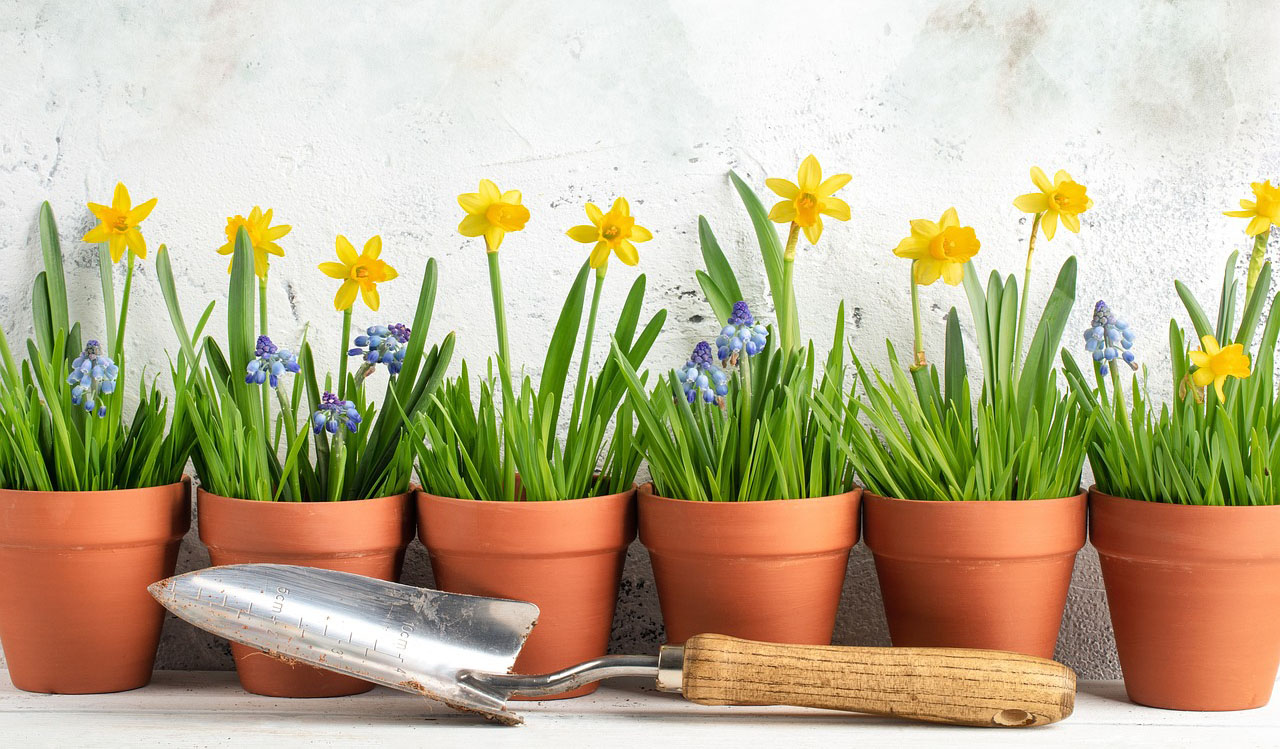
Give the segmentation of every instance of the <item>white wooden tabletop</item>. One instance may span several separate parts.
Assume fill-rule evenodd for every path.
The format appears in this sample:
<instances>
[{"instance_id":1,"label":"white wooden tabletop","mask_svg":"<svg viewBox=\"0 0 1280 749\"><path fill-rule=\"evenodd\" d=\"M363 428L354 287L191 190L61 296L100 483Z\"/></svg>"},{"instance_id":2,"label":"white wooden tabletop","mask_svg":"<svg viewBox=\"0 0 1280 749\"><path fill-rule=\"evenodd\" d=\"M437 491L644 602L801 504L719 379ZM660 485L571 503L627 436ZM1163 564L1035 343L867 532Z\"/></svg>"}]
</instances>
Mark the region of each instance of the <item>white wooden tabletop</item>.
<instances>
[{"instance_id":1,"label":"white wooden tabletop","mask_svg":"<svg viewBox=\"0 0 1280 749\"><path fill-rule=\"evenodd\" d=\"M1073 716L1056 725L1032 729L978 729L935 726L834 712L787 708L697 707L673 695L654 692L639 682L617 682L588 697L565 701L515 703L527 724L506 728L453 712L412 695L381 688L357 697L314 700L289 700L248 695L240 689L232 672L158 672L150 687L120 694L81 696L31 694L18 691L0 675L0 747L130 746L271 747L351 745L389 747L502 747L574 749L584 747L667 749L671 747L817 747L1036 746L1157 746L1280 747L1280 706L1233 713L1187 713L1139 707L1127 702L1120 682L1083 682Z\"/></svg>"}]
</instances>

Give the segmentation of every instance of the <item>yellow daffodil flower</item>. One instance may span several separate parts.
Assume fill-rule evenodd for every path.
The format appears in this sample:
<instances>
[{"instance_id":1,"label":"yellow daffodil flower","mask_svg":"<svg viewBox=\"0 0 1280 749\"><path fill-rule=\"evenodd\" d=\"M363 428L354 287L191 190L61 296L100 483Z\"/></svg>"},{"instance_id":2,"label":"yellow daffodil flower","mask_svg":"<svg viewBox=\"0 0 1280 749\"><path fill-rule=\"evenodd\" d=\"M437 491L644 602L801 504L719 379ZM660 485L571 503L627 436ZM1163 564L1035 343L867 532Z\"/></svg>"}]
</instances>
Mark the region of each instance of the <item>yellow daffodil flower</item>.
<instances>
[{"instance_id":1,"label":"yellow daffodil flower","mask_svg":"<svg viewBox=\"0 0 1280 749\"><path fill-rule=\"evenodd\" d=\"M1250 219L1245 232L1250 236L1256 236L1269 230L1273 224L1280 224L1280 187L1271 185L1270 180L1250 183L1255 197L1254 201L1243 199L1239 202L1243 210L1223 212L1226 216Z\"/></svg>"},{"instance_id":2,"label":"yellow daffodil flower","mask_svg":"<svg viewBox=\"0 0 1280 749\"><path fill-rule=\"evenodd\" d=\"M242 227L246 229L253 249L255 274L262 279L267 279L269 264L269 255L284 257L283 249L275 242L292 231L290 225L271 226L273 209L267 209L265 214L259 206L254 206L248 218L238 215L228 218L225 233L228 242L216 250L220 255L233 255L238 230ZM230 262L227 271L232 271Z\"/></svg>"},{"instance_id":3,"label":"yellow daffodil flower","mask_svg":"<svg viewBox=\"0 0 1280 749\"><path fill-rule=\"evenodd\" d=\"M479 191L475 193L465 193L458 196L458 202L467 214L459 225L458 230L464 237L484 236L488 253L492 253L498 250L506 233L523 230L530 216L528 209L521 204L522 196L519 190L500 191L495 183L486 178L479 181Z\"/></svg>"},{"instance_id":4,"label":"yellow daffodil flower","mask_svg":"<svg viewBox=\"0 0 1280 749\"><path fill-rule=\"evenodd\" d=\"M376 284L394 279L399 275L393 268L379 258L382 247L381 236L370 237L359 256L346 237L339 235L336 239L336 250L339 262L323 262L318 268L329 277L344 280L335 297L334 302L336 310L343 311L352 307L358 292L368 307L375 312L379 309L380 299Z\"/></svg>"},{"instance_id":5,"label":"yellow daffodil flower","mask_svg":"<svg viewBox=\"0 0 1280 749\"><path fill-rule=\"evenodd\" d=\"M146 242L139 228L140 223L145 220L157 203L157 198L153 198L133 208L127 188L122 183L118 183L115 189L112 204L108 206L94 203L87 203L88 208L98 219L100 223L83 236L83 241L89 243L108 243L109 252L113 262L119 262L123 256L126 247L139 258L145 258L147 253Z\"/></svg>"},{"instance_id":6,"label":"yellow daffodil flower","mask_svg":"<svg viewBox=\"0 0 1280 749\"><path fill-rule=\"evenodd\" d=\"M596 243L589 256L589 265L599 271L606 268L612 251L626 265L633 266L638 263L638 253L634 243L648 241L652 238L651 231L635 223L629 211L629 205L625 198L619 197L607 213L603 212L594 204L586 203L585 210L591 224L574 226L566 232L570 238L583 243Z\"/></svg>"},{"instance_id":7,"label":"yellow daffodil flower","mask_svg":"<svg viewBox=\"0 0 1280 749\"><path fill-rule=\"evenodd\" d=\"M1092 207L1093 202L1087 195L1085 186L1073 180L1067 172L1059 169L1051 183L1043 170L1033 166L1030 173L1033 182L1039 191L1022 195L1014 200L1014 205L1020 210L1028 213L1043 214L1041 223L1046 239L1053 240L1059 220L1070 231L1078 233L1080 229L1079 215Z\"/></svg>"},{"instance_id":8,"label":"yellow daffodil flower","mask_svg":"<svg viewBox=\"0 0 1280 749\"><path fill-rule=\"evenodd\" d=\"M850 174L833 175L824 181L818 160L811 154L805 158L799 168L797 184L781 178L766 179L766 185L784 199L774 205L767 218L778 223L793 223L801 228L811 244L816 244L823 230L821 215L826 215L841 221L847 221L851 218L850 206L841 199L833 197L834 193L846 185L852 179Z\"/></svg>"},{"instance_id":9,"label":"yellow daffodil flower","mask_svg":"<svg viewBox=\"0 0 1280 749\"><path fill-rule=\"evenodd\" d=\"M920 219L910 221L911 234L902 240L894 252L896 256L914 259L913 276L916 283L922 285L933 284L940 276L949 285L957 285L963 280L964 264L978 253L981 245L972 227L960 226L956 209L952 207L942 214L938 222Z\"/></svg>"},{"instance_id":10,"label":"yellow daffodil flower","mask_svg":"<svg viewBox=\"0 0 1280 749\"><path fill-rule=\"evenodd\" d=\"M1203 388L1212 383L1220 400L1225 400L1223 384L1228 377L1246 378L1250 376L1250 357L1244 353L1242 344L1236 343L1221 348L1214 336L1206 335L1201 338L1202 350L1188 352L1192 363L1198 367L1192 374L1192 379L1196 386Z\"/></svg>"}]
</instances>

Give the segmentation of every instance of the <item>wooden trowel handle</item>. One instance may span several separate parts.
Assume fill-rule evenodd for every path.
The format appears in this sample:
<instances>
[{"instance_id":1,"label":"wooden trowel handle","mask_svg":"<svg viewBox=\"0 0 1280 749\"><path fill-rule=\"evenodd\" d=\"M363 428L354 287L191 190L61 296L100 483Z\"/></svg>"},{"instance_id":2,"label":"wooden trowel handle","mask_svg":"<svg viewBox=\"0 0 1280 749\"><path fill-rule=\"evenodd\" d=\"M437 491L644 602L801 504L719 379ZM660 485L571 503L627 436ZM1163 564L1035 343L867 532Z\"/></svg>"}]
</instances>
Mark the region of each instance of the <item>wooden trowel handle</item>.
<instances>
[{"instance_id":1,"label":"wooden trowel handle","mask_svg":"<svg viewBox=\"0 0 1280 749\"><path fill-rule=\"evenodd\" d=\"M1016 727L1046 725L1072 714L1076 684L1074 671L1056 661L1008 652L964 649L816 646L764 643L711 634L693 636L684 646L681 692L689 701L710 705L783 705L852 711L949 724L991 727Z\"/></svg>"}]
</instances>

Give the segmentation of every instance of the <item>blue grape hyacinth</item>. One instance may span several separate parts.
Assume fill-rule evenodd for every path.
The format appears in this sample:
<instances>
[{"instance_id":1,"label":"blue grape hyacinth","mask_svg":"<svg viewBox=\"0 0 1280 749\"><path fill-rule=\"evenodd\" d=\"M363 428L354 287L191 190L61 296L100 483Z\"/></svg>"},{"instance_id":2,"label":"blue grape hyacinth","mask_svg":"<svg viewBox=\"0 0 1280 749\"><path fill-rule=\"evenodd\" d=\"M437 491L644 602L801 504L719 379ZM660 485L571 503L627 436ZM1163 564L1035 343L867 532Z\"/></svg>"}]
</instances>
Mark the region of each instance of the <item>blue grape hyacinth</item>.
<instances>
[{"instance_id":1,"label":"blue grape hyacinth","mask_svg":"<svg viewBox=\"0 0 1280 749\"><path fill-rule=\"evenodd\" d=\"M677 379L681 383L689 403L695 403L699 398L707 403L712 403L728 394L728 374L713 362L711 346L704 340L696 345L689 360L681 369L677 370Z\"/></svg>"},{"instance_id":2,"label":"blue grape hyacinth","mask_svg":"<svg viewBox=\"0 0 1280 749\"><path fill-rule=\"evenodd\" d=\"M279 379L285 372L298 373L300 368L295 355L274 345L267 335L259 335L255 349L255 358L248 363L245 384L262 384L268 381L271 388L277 388Z\"/></svg>"},{"instance_id":3,"label":"blue grape hyacinth","mask_svg":"<svg viewBox=\"0 0 1280 749\"><path fill-rule=\"evenodd\" d=\"M86 412L95 413L99 417L104 417L108 411L105 404L100 403L101 396L114 392L119 371L118 367L105 353L97 340L88 340L81 354L74 359L67 383L73 386L71 392L71 402L76 405L81 405Z\"/></svg>"},{"instance_id":4,"label":"blue grape hyacinth","mask_svg":"<svg viewBox=\"0 0 1280 749\"><path fill-rule=\"evenodd\" d=\"M412 329L402 323L395 323L389 326L377 325L367 328L364 335L357 336L354 340L355 347L348 350L348 356L361 356L364 362L357 374L357 380L369 376L378 364L385 364L390 375L395 376L401 371Z\"/></svg>"},{"instance_id":5,"label":"blue grape hyacinth","mask_svg":"<svg viewBox=\"0 0 1280 749\"><path fill-rule=\"evenodd\" d=\"M337 434L341 426L345 426L349 432L356 432L362 419L354 403L348 400L340 400L334 393L327 391L322 394L320 407L312 415L312 426L314 434L319 434L323 431L333 434Z\"/></svg>"},{"instance_id":6,"label":"blue grape hyacinth","mask_svg":"<svg viewBox=\"0 0 1280 749\"><path fill-rule=\"evenodd\" d=\"M1101 375L1107 375L1117 359L1129 365L1135 372L1138 368L1134 354L1131 350L1136 335L1125 321L1117 317L1103 300L1099 300L1096 305L1090 327L1084 332L1085 348L1092 356Z\"/></svg>"},{"instance_id":7,"label":"blue grape hyacinth","mask_svg":"<svg viewBox=\"0 0 1280 749\"><path fill-rule=\"evenodd\" d=\"M745 300L734 303L727 325L722 330L716 341L720 361L725 365L737 364L739 352L743 352L749 357L763 351L767 342L768 332L766 327L756 323Z\"/></svg>"}]
</instances>

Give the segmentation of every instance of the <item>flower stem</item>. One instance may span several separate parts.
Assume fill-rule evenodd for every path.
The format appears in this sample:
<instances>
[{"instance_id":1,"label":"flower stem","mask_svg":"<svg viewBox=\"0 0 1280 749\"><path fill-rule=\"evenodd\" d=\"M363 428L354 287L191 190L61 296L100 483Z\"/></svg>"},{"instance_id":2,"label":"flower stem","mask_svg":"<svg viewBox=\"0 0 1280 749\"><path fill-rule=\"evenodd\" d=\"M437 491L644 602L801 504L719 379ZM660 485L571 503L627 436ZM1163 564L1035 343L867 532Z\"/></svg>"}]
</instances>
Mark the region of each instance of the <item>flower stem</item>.
<instances>
[{"instance_id":1,"label":"flower stem","mask_svg":"<svg viewBox=\"0 0 1280 749\"><path fill-rule=\"evenodd\" d=\"M267 283L265 278L259 278L259 303L260 335L268 335L267 318ZM263 422L267 429L270 430L270 403L269 384L261 386L263 417Z\"/></svg>"},{"instance_id":2,"label":"flower stem","mask_svg":"<svg viewBox=\"0 0 1280 749\"><path fill-rule=\"evenodd\" d=\"M1270 228L1255 237L1254 245L1249 262L1247 282L1246 300L1251 296L1263 265L1270 234Z\"/></svg>"},{"instance_id":3,"label":"flower stem","mask_svg":"<svg viewBox=\"0 0 1280 749\"><path fill-rule=\"evenodd\" d=\"M131 249L128 253L128 259L125 283L122 294L118 329L115 338L115 349L111 355L116 362L120 362L124 344L124 336L127 320L136 256Z\"/></svg>"},{"instance_id":4,"label":"flower stem","mask_svg":"<svg viewBox=\"0 0 1280 749\"><path fill-rule=\"evenodd\" d=\"M588 376L589 363L599 304L605 277L604 268L597 270L596 279L581 358L579 374L574 394L572 416L570 423L576 425L580 410L581 402L584 395Z\"/></svg>"},{"instance_id":5,"label":"flower stem","mask_svg":"<svg viewBox=\"0 0 1280 749\"><path fill-rule=\"evenodd\" d=\"M500 366L509 376L510 370L510 364L507 329L504 299L497 252L487 252L491 292L499 349Z\"/></svg>"},{"instance_id":6,"label":"flower stem","mask_svg":"<svg viewBox=\"0 0 1280 749\"><path fill-rule=\"evenodd\" d=\"M348 307L344 312L343 319L343 326L338 379L338 395L339 399L346 399L345 389L346 385L348 362L347 347L350 340L352 321L352 308Z\"/></svg>"},{"instance_id":7,"label":"flower stem","mask_svg":"<svg viewBox=\"0 0 1280 749\"><path fill-rule=\"evenodd\" d=\"M783 255L783 277L782 286L784 299L775 301L775 305L784 313L779 315L782 348L784 352L792 351L797 342L793 340L792 331L799 328L796 319L798 312L794 304L795 298L793 287L793 272L796 249L800 232L800 226L792 221Z\"/></svg>"},{"instance_id":8,"label":"flower stem","mask_svg":"<svg viewBox=\"0 0 1280 749\"><path fill-rule=\"evenodd\" d=\"M1030 277L1032 268L1032 262L1037 235L1043 215L1042 211L1036 214L1033 221L1028 247L1023 286L1021 290L1021 298L1016 330L1013 366L1013 373L1014 383L1017 382L1023 358L1023 335L1028 306Z\"/></svg>"},{"instance_id":9,"label":"flower stem","mask_svg":"<svg viewBox=\"0 0 1280 749\"><path fill-rule=\"evenodd\" d=\"M918 284L915 279L915 265L917 261L913 261L911 268L911 279L910 286L914 336L914 360L910 370L914 371L927 367L927 361L923 345L922 327L920 313Z\"/></svg>"}]
</instances>

